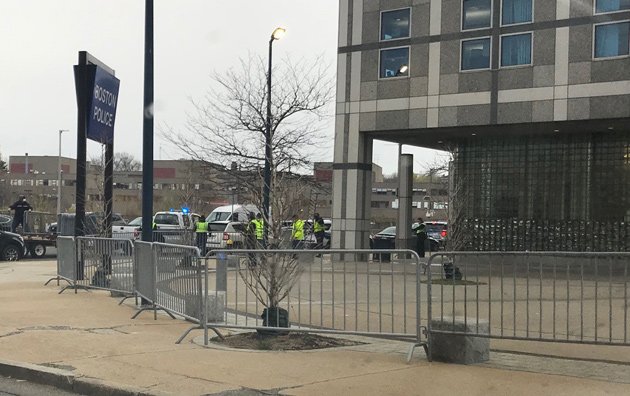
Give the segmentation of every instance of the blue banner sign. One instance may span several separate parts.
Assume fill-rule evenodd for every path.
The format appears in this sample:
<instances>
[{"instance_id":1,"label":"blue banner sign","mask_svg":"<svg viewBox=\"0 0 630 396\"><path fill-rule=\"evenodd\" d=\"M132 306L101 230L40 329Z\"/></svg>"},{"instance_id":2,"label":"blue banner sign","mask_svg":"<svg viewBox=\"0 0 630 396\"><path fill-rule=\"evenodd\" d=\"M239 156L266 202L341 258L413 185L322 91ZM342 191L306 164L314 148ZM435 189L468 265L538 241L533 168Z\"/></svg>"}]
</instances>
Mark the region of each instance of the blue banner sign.
<instances>
[{"instance_id":1,"label":"blue banner sign","mask_svg":"<svg viewBox=\"0 0 630 396\"><path fill-rule=\"evenodd\" d=\"M92 86L90 103L87 116L87 138L105 144L113 144L115 118L120 80L100 67L95 66L94 78Z\"/></svg>"}]
</instances>

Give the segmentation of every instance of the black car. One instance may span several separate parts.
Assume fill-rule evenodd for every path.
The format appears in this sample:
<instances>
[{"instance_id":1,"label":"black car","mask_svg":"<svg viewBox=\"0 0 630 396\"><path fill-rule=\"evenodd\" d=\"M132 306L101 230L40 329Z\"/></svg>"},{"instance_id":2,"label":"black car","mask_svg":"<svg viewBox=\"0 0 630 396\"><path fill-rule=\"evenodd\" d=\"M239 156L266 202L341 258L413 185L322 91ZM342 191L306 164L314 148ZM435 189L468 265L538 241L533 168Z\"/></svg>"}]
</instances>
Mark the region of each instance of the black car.
<instances>
[{"instance_id":1,"label":"black car","mask_svg":"<svg viewBox=\"0 0 630 396\"><path fill-rule=\"evenodd\" d=\"M396 226L390 226L375 234L370 236L370 249L395 249L396 230ZM429 235L428 238L430 251L435 251L439 250L440 245L438 241ZM415 237L415 233L411 234Z\"/></svg>"},{"instance_id":2,"label":"black car","mask_svg":"<svg viewBox=\"0 0 630 396\"><path fill-rule=\"evenodd\" d=\"M22 258L24 254L25 250L25 246L23 238L18 234L13 233L4 231L0 231L0 260L12 261L16 261Z\"/></svg>"},{"instance_id":3,"label":"black car","mask_svg":"<svg viewBox=\"0 0 630 396\"><path fill-rule=\"evenodd\" d=\"M440 248L445 249L446 247L447 238L448 230L448 226L446 221L426 221L425 223L427 235L430 238L436 240L439 244Z\"/></svg>"}]
</instances>

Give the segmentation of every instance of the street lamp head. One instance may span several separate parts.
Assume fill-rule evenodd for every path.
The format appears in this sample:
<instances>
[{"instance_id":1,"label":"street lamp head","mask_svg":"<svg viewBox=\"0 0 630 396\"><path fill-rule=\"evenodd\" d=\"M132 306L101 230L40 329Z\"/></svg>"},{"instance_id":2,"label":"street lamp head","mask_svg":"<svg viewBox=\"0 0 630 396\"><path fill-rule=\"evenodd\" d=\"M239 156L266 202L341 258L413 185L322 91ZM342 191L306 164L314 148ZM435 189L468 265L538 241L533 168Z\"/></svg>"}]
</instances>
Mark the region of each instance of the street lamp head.
<instances>
[{"instance_id":1,"label":"street lamp head","mask_svg":"<svg viewBox=\"0 0 630 396\"><path fill-rule=\"evenodd\" d=\"M399 69L396 74L397 76L405 74L408 70L408 65L404 64L406 65L401 65Z\"/></svg>"},{"instance_id":2,"label":"street lamp head","mask_svg":"<svg viewBox=\"0 0 630 396\"><path fill-rule=\"evenodd\" d=\"M284 37L284 36L286 33L286 29L279 27L273 31L273 32L271 36L272 40L279 40Z\"/></svg>"}]
</instances>

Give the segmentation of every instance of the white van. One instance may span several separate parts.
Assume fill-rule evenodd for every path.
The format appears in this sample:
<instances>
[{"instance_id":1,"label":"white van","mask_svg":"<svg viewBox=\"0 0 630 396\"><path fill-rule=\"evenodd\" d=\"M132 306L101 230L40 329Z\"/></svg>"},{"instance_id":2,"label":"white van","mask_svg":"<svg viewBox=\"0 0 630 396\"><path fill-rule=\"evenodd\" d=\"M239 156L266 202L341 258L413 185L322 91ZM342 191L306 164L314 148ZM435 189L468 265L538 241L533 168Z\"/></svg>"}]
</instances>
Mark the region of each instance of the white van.
<instances>
[{"instance_id":1,"label":"white van","mask_svg":"<svg viewBox=\"0 0 630 396\"><path fill-rule=\"evenodd\" d=\"M229 205L218 207L209 214L206 219L207 223L222 222L242 222L246 223L250 212L256 214L260 213L259 209L254 205L250 204L245 205L237 204Z\"/></svg>"}]
</instances>

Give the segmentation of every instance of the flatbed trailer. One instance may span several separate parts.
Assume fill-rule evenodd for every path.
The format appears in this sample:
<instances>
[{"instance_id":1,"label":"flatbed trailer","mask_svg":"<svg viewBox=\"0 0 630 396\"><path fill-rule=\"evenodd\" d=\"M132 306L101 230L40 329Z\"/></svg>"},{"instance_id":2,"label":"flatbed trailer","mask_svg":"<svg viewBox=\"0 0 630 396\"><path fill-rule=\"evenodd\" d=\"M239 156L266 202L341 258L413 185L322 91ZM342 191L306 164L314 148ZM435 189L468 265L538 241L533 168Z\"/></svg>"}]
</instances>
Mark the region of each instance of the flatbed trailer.
<instances>
[{"instance_id":1,"label":"flatbed trailer","mask_svg":"<svg viewBox=\"0 0 630 396\"><path fill-rule=\"evenodd\" d=\"M56 243L57 233L24 233L22 235L27 251L30 256L34 258L38 258L43 257L46 253L47 247L56 247Z\"/></svg>"}]
</instances>

